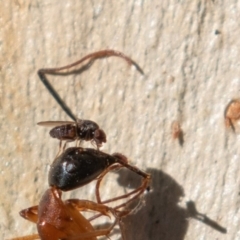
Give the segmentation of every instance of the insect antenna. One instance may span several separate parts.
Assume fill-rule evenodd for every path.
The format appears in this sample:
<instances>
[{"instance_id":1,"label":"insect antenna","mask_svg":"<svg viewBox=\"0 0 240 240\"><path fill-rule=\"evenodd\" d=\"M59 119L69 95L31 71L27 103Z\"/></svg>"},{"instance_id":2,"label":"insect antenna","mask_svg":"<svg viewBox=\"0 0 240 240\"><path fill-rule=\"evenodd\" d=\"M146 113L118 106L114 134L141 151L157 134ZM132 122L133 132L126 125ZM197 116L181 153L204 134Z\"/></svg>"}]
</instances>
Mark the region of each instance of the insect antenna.
<instances>
[{"instance_id":1,"label":"insect antenna","mask_svg":"<svg viewBox=\"0 0 240 240\"><path fill-rule=\"evenodd\" d=\"M56 68L51 68L39 69L38 71L38 75L40 79L53 97L61 107L64 111L72 120L76 121L76 117L62 99L50 83L45 74L58 75L80 74L91 66L95 60L107 57L114 56L119 57L123 59L130 65L131 65L135 66L138 71L143 75L144 73L143 71L137 63L127 56L120 52L114 50L110 50L108 49L89 54L77 61L71 64L62 67ZM78 65L82 63L87 60L89 60L88 63L83 66L79 69L68 72L61 72L61 71L69 69Z\"/></svg>"}]
</instances>

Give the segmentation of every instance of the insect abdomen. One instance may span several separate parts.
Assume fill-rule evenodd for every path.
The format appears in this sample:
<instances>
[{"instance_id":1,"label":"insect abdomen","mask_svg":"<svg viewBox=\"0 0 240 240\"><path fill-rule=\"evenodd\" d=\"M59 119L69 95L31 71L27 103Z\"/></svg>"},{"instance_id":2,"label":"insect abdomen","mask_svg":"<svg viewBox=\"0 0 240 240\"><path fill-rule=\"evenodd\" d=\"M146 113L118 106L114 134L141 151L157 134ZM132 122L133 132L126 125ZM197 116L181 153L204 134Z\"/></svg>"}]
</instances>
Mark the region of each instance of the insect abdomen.
<instances>
[{"instance_id":1,"label":"insect abdomen","mask_svg":"<svg viewBox=\"0 0 240 240\"><path fill-rule=\"evenodd\" d=\"M70 124L66 125L58 126L52 129L49 133L51 137L56 138L62 140L75 140L76 136L76 127L73 125Z\"/></svg>"}]
</instances>

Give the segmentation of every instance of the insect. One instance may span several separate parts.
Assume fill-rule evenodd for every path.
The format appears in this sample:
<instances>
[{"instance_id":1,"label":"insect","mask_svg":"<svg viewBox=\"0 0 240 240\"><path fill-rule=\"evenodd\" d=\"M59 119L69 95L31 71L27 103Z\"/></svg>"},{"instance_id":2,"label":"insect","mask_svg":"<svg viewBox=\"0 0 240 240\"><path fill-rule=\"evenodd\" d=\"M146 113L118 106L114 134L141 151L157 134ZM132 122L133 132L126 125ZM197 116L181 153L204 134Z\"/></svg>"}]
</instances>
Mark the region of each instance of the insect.
<instances>
[{"instance_id":1,"label":"insect","mask_svg":"<svg viewBox=\"0 0 240 240\"><path fill-rule=\"evenodd\" d=\"M55 186L63 191L67 191L75 189L80 187L94 180L97 180L95 193L96 195L97 203L104 204L128 198L126 201L115 207L115 209L124 208L130 203L139 198L145 191L150 189L149 185L151 180L151 175L147 173L142 171L138 168L129 164L127 159L123 154L117 153L110 155L101 151L89 148L73 147L67 149L59 156L55 159L50 168L48 177L48 181L50 186ZM100 195L100 184L104 176L109 172L123 167L125 167L134 172L143 178L141 185L132 191L122 195L102 201ZM132 210L128 210L128 214L135 210L133 208ZM94 219L101 216L101 214L99 214L93 218Z\"/></svg>"},{"instance_id":2,"label":"insect","mask_svg":"<svg viewBox=\"0 0 240 240\"><path fill-rule=\"evenodd\" d=\"M102 145L102 143L106 143L106 136L105 132L101 129L99 128L98 124L90 120L87 120L77 119L76 122L70 121L53 121L39 122L38 125L43 126L55 126L49 133L51 137L56 138L60 140L60 149L61 147L61 143L64 139L67 142L65 143L77 140L82 141L82 140L89 141L96 145L97 149L99 149ZM64 148L62 149L65 149L65 145Z\"/></svg>"},{"instance_id":3,"label":"insect","mask_svg":"<svg viewBox=\"0 0 240 240\"><path fill-rule=\"evenodd\" d=\"M41 240L79 239L96 240L98 236L107 236L116 224L121 222L122 217L130 214L131 210L118 210L124 207L134 199L138 198L145 189L149 188L149 183L152 176L127 163L127 158L121 154L117 153L110 155L95 149L76 147L64 150L60 156L57 156L52 165L49 174L49 183L50 187L44 194L38 206L31 207L20 212L21 216L37 224L38 234L35 234L23 237L15 238L12 240L26 240L43 239ZM120 57L126 60L129 64L133 65L143 74L141 68L132 60L120 52L112 50L103 50L86 56L74 63L60 68L42 69L38 70L38 75L43 83L62 108L74 122L66 122L56 121L40 122L39 125L49 125L56 126L50 132L50 136L60 139L60 145L62 140L69 141L80 140L92 141L99 148L106 139L106 134L96 123L89 120L81 120L76 118L51 85L46 77L46 74L61 74L62 70L67 70L80 64L87 60L90 61L79 70L82 71L89 67L96 59L105 57L114 56ZM125 167L143 177L143 182L141 186L129 193L104 201L101 200L99 189L100 184L103 178L108 172L122 167ZM62 201L61 197L62 191L68 191L82 186L96 179L97 179L96 190L97 203L85 200L73 199ZM90 221L101 215L109 216L113 215L115 219L109 228L97 230L91 225ZM135 195L129 200L113 208L107 206L101 203L106 203L131 196ZM88 220L79 211L93 210L100 214Z\"/></svg>"},{"instance_id":4,"label":"insect","mask_svg":"<svg viewBox=\"0 0 240 240\"><path fill-rule=\"evenodd\" d=\"M183 132L180 125L178 121L174 121L171 126L172 136L173 139L178 139L180 145L182 146L184 142L183 136Z\"/></svg>"},{"instance_id":5,"label":"insect","mask_svg":"<svg viewBox=\"0 0 240 240\"><path fill-rule=\"evenodd\" d=\"M135 62L130 58L122 53L114 50L103 50L101 51L95 52L88 55L73 63L63 67L57 68L53 68L39 69L38 74L40 79L51 94L58 103L66 113L74 122L66 121L51 121L39 122L38 125L43 126L48 126L55 127L50 131L50 135L54 138L58 138L60 141L60 148L59 152L61 152L61 148L62 140L66 140L66 142L77 140L81 140L90 141L95 144L98 150L106 141L106 135L104 131L94 122L89 120L85 120L77 119L70 109L61 98L56 91L52 86L48 80L45 74L61 74L63 70L67 70L79 65L89 59L89 62L81 68L78 72L82 71L89 67L96 59L113 56L119 57L125 60L129 65L134 65L141 74L143 74L143 72L136 62ZM63 147L65 150L66 144ZM58 152L57 156L60 154Z\"/></svg>"},{"instance_id":6,"label":"insect","mask_svg":"<svg viewBox=\"0 0 240 240\"><path fill-rule=\"evenodd\" d=\"M121 167L119 166L125 167L139 175L144 178L144 182L145 190L149 183L151 178L150 174L146 173L142 171L138 168L129 164L127 159L124 155L117 153L111 155L91 148L71 147L65 150L62 154L55 159L50 168L48 177L48 181L50 186L55 186L63 191L67 191L75 189L80 187L96 179L101 179L102 178L101 174L105 175L108 171Z\"/></svg>"},{"instance_id":7,"label":"insect","mask_svg":"<svg viewBox=\"0 0 240 240\"><path fill-rule=\"evenodd\" d=\"M89 60L88 63L78 70L79 71L74 70L68 74L70 74L76 72L81 72L85 70L97 59L113 56L119 57L123 59L130 65L134 65L138 71L142 74L144 74L142 70L138 64L130 58L124 54L118 51L107 49L108 50L104 50L92 53L71 64L62 67L56 68L50 68L40 69L38 70L38 74L40 79L51 94L65 112L72 120L77 121L77 119L70 109L64 102L56 91L47 79L46 74L59 75L64 74L63 72L64 70L68 70L81 64L87 60Z\"/></svg>"},{"instance_id":8,"label":"insect","mask_svg":"<svg viewBox=\"0 0 240 240\"><path fill-rule=\"evenodd\" d=\"M227 106L224 112L225 123L226 127L231 127L234 132L235 132L235 122L238 120L240 120L240 100L236 99L232 100L231 100Z\"/></svg>"},{"instance_id":9,"label":"insect","mask_svg":"<svg viewBox=\"0 0 240 240\"><path fill-rule=\"evenodd\" d=\"M121 213L113 208L110 208L105 205L96 203L91 201L75 199L70 199L62 202L61 195L61 191L55 187L51 187L46 191L42 197L38 206L34 206L23 210L19 213L22 217L36 224L38 230L38 234L36 234L10 239L13 240L32 240L36 239L47 240L57 240L64 239L68 240L72 239L81 240L85 239L90 240L96 240L98 236L106 236L110 233L113 228L121 218ZM112 214L115 218L115 221L107 228L96 230L92 225L79 211L87 211L92 210L101 213L101 214L110 217ZM126 214L124 211L122 215Z\"/></svg>"},{"instance_id":10,"label":"insect","mask_svg":"<svg viewBox=\"0 0 240 240\"><path fill-rule=\"evenodd\" d=\"M86 149L78 147L67 148L59 157L54 160L49 173L49 185L51 186L44 194L38 206L34 206L30 208L21 211L20 214L24 218L37 224L38 234L35 234L11 240L29 240L40 239L44 240L73 239L81 239L96 240L96 236L107 236L118 222L121 226L121 219L131 213L131 210L118 210L121 208L126 207L129 203L138 198L149 185L150 175L127 163L127 158L121 154L117 153L111 155L90 148ZM129 193L102 202L98 188L104 176L110 171L123 166L145 178L142 185L138 188ZM90 201L75 199L71 199L64 201L61 200L61 192L78 188L95 179L97 179L96 189L97 203ZM109 228L98 230L94 229L90 222L91 221L103 215L108 216L111 214L116 218ZM105 203L111 202L131 196L135 194L132 198L123 203L112 208L108 207ZM87 221L79 211L86 211L92 210L100 213Z\"/></svg>"}]
</instances>

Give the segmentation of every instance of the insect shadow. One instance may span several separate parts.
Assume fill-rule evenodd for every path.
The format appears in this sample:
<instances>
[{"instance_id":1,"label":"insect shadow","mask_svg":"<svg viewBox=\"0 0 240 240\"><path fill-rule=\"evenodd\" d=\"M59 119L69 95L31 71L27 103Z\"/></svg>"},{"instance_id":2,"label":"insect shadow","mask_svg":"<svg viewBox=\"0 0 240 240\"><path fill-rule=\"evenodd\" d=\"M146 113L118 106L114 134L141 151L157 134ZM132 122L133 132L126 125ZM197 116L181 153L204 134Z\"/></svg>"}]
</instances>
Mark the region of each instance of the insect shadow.
<instances>
[{"instance_id":1,"label":"insect shadow","mask_svg":"<svg viewBox=\"0 0 240 240\"><path fill-rule=\"evenodd\" d=\"M188 219L191 218L195 219L218 231L223 234L227 232L226 228L222 227L216 222L205 215L198 212L193 202L186 202L186 208L180 207L178 203L184 195L184 190L172 177L160 170L148 168L147 171L152 177L151 191L144 196L144 207L142 207L134 214L132 214L123 219L123 224L124 228L121 230L127 240L131 240L135 239L142 240L154 240L158 239L165 240L184 240L188 229ZM124 168L119 174L118 181L119 185L122 186L128 187L130 181L133 188L139 184L137 178L134 182L135 175L130 175Z\"/></svg>"}]
</instances>

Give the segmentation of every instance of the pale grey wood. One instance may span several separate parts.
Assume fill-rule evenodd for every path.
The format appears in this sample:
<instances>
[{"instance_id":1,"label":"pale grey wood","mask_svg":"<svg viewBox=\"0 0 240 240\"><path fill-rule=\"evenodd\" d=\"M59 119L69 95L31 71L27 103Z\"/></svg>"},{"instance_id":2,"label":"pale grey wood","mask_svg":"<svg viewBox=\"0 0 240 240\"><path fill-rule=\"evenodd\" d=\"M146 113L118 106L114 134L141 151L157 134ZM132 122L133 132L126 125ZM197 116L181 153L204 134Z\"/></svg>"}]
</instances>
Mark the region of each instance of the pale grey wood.
<instances>
[{"instance_id":1,"label":"pale grey wood","mask_svg":"<svg viewBox=\"0 0 240 240\"><path fill-rule=\"evenodd\" d=\"M42 194L48 188L47 179L48 168L58 149L58 143L47 135L49 129L35 126L38 121L55 120L70 120L55 102L39 80L36 73L39 68L61 66L72 62L91 52L107 48L119 50L136 60L145 72L144 77L120 59L110 58L96 61L90 69L79 76L59 77L51 77L51 81L78 117L96 121L107 133L108 141L102 150L112 153L117 151L129 156L133 164L152 173L153 178L152 191L147 195L142 209L125 221L126 235L127 239L149 240L216 239L240 239L239 182L239 135L233 134L225 129L223 115L225 106L231 99L239 97L240 78L239 2L235 0L212 1L208 0L166 1L60 1L53 0L31 1L15 0L17 1L2 1L0 9L1 78L0 85L1 150L0 165L1 173L0 190L0 235L2 239L36 233L35 226L18 215L20 210L37 204ZM185 203L191 200L195 203L198 211L228 231L226 235L210 226L190 217ZM117 195L119 190L131 184L132 174L125 173L123 181L119 181L116 174L103 185L104 193ZM182 147L171 136L171 123L175 120L180 120L184 134L184 143ZM94 184L65 195L94 200ZM113 235L110 239L117 239L119 235Z\"/></svg>"}]
</instances>

